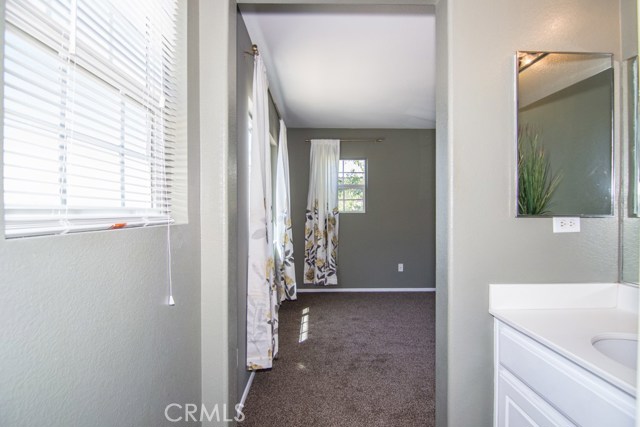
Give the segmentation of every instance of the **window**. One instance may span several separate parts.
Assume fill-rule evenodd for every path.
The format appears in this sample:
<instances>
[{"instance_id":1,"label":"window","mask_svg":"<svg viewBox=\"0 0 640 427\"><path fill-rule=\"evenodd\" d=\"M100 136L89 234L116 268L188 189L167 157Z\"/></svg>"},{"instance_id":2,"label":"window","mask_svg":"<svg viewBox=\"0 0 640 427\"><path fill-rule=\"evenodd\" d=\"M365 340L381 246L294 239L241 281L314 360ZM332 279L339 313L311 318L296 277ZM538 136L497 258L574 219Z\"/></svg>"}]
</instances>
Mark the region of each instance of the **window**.
<instances>
[{"instance_id":1,"label":"window","mask_svg":"<svg viewBox=\"0 0 640 427\"><path fill-rule=\"evenodd\" d=\"M179 0L28 0L6 0L4 51L4 120L3 169L5 232L7 238L170 223L171 219L172 184L175 173L175 151L178 138L184 138L186 115L182 100L184 84L178 77L183 75L179 38L184 26Z\"/></svg>"},{"instance_id":2,"label":"window","mask_svg":"<svg viewBox=\"0 0 640 427\"><path fill-rule=\"evenodd\" d=\"M366 159L359 159L357 160L340 160L338 182L338 206L340 213L365 213L366 205L365 201L366 185Z\"/></svg>"}]
</instances>

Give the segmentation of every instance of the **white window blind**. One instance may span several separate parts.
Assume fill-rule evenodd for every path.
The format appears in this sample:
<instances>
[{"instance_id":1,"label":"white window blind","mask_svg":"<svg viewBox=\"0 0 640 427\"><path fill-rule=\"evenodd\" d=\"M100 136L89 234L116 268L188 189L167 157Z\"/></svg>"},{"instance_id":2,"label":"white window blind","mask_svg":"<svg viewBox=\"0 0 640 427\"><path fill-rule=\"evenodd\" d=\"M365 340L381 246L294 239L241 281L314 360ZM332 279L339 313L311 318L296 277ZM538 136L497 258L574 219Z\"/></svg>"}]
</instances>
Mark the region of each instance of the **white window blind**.
<instances>
[{"instance_id":1,"label":"white window blind","mask_svg":"<svg viewBox=\"0 0 640 427\"><path fill-rule=\"evenodd\" d=\"M180 111L177 76L178 0L7 0L5 13L4 68L4 127L3 158L5 233L7 238L169 223L171 219L172 185L178 122L186 116Z\"/></svg>"}]
</instances>

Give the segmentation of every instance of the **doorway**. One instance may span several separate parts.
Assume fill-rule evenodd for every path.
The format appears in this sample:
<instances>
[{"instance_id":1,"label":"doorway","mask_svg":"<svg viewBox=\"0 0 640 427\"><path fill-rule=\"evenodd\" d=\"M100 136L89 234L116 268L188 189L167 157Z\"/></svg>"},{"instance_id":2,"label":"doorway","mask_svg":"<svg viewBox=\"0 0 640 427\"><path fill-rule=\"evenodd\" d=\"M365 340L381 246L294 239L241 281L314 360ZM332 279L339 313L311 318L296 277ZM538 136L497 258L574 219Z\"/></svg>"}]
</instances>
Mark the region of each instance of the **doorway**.
<instances>
[{"instance_id":1,"label":"doorway","mask_svg":"<svg viewBox=\"0 0 640 427\"><path fill-rule=\"evenodd\" d=\"M245 312L240 308L243 302L241 297L239 294L238 301L238 346L240 349L245 338L243 335L243 328L242 328L244 317ZM240 355L240 359L238 376L237 391L238 395L241 395L243 389L242 385L246 383L246 379L248 375L243 370L242 357L242 353L243 352L239 351ZM302 193L306 193L306 180L304 178L299 180L301 190L296 190L292 189L292 197L298 200L304 199L304 196L301 196ZM314 129L323 134L327 135L326 132L334 131L334 133L338 132L342 134L341 136L345 134L344 129L339 127L331 128L319 128ZM242 2L241 1L240 8L242 11L249 10L256 10L263 6ZM431 286L435 286L435 236L433 239L433 248L431 254L433 258L433 278L431 281ZM306 133L308 136L309 132L300 129L312 129L310 128L294 128L290 130L293 133L298 133L301 135ZM269 44L259 43L259 48L265 51L270 51L272 47L269 47ZM357 155L358 150L364 150L364 147L356 147L355 144L348 149L352 151L357 153L352 155ZM242 97L238 91L238 99L237 97L238 108L240 108L240 104L242 101ZM242 125L240 122L242 114L238 114L238 128L241 129ZM241 60L240 55L244 57L241 53L240 47L238 47L238 62L242 61ZM394 262L392 263L395 271L396 264L403 264L403 268L406 262ZM287 106L286 102L282 104L278 104L280 108L286 110ZM303 150L300 158L304 161L305 155L305 151ZM297 258L299 262L301 262L302 254L298 254ZM276 78L274 85L277 87L280 83ZM240 15L238 18L238 27L240 27L240 21L242 18ZM290 138L290 147L294 144L293 138ZM299 236L300 234L299 230L296 234L294 231L294 240L297 233ZM433 222L435 223L435 208L433 214L434 215ZM240 37L238 37L238 46L240 46ZM277 95L273 97L277 99L282 95ZM393 154L388 154L387 152L387 157L393 156ZM424 178L418 178L418 181L423 180L424 182ZM415 49L414 54L419 51L419 49ZM377 130L375 131L379 133L385 131ZM344 221L348 221L350 219L345 217ZM249 46L242 46L246 50ZM239 232L239 241L241 241L241 236ZM284 5L276 5L272 7L282 6ZM350 132L357 132L354 130L350 130ZM435 170L433 178L435 181ZM435 196L433 204L435 206ZM403 261L403 259L400 259L396 261ZM302 5L297 5L298 7L302 7ZM295 156L295 153L292 153L292 156ZM422 183L423 187L425 184L423 181ZM420 194L419 190L416 194ZM238 131L239 136L241 131ZM241 259L242 255L238 258ZM426 154L422 154L423 157ZM394 273L398 273L396 270ZM279 102L284 102L282 101L276 101ZM433 13L433 8L431 10ZM418 157L421 155L419 153ZM292 9L296 9L295 7ZM240 84L240 80L238 83ZM290 152L292 151L290 148ZM361 222L360 220L357 221ZM435 231L435 224L434 228Z\"/></svg>"}]
</instances>

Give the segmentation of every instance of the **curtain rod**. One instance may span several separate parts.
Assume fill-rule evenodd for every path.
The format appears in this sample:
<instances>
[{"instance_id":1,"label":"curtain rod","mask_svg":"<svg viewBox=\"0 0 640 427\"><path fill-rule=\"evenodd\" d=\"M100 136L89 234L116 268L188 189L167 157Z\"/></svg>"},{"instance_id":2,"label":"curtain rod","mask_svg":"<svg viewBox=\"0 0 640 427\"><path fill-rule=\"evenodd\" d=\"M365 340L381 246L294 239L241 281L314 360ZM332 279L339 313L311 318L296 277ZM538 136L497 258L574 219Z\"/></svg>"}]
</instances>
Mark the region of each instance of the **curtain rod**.
<instances>
[{"instance_id":1,"label":"curtain rod","mask_svg":"<svg viewBox=\"0 0 640 427\"><path fill-rule=\"evenodd\" d=\"M252 51L251 52L247 51L244 51L245 54L248 54L254 56L259 54L258 46L255 44L253 44L251 48Z\"/></svg>"},{"instance_id":2,"label":"curtain rod","mask_svg":"<svg viewBox=\"0 0 640 427\"><path fill-rule=\"evenodd\" d=\"M342 142L374 142L378 143L384 141L384 138L370 138L354 139L350 139L330 138L316 138L319 139L339 139L341 143ZM309 139L306 139L305 142L310 142L313 140Z\"/></svg>"}]
</instances>

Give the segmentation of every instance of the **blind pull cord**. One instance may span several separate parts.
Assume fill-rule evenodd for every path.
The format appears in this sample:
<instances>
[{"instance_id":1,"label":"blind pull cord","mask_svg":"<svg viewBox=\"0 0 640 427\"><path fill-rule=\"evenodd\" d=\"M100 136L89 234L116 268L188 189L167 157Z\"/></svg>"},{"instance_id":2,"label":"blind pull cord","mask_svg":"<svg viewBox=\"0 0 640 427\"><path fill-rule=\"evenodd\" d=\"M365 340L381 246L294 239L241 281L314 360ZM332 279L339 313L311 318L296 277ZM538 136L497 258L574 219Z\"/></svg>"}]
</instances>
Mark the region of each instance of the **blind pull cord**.
<instances>
[{"instance_id":1,"label":"blind pull cord","mask_svg":"<svg viewBox=\"0 0 640 427\"><path fill-rule=\"evenodd\" d=\"M167 264L168 284L169 288L168 305L171 306L175 306L175 301L173 297L172 273L172 264L171 247L170 224L167 224Z\"/></svg>"}]
</instances>

